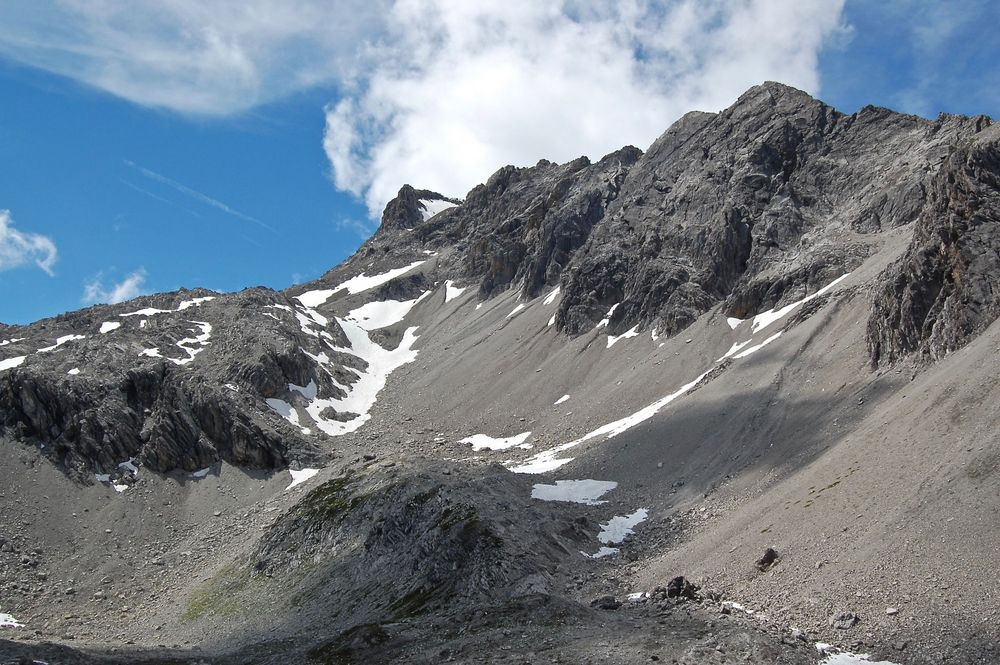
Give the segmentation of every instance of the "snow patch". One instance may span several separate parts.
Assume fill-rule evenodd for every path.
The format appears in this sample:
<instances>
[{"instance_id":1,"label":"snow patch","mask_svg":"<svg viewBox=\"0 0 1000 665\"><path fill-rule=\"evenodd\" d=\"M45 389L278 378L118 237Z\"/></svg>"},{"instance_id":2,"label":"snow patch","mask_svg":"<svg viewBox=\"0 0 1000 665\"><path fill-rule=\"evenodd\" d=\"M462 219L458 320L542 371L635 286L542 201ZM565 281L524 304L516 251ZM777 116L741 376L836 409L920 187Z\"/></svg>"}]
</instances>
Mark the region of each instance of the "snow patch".
<instances>
[{"instance_id":1,"label":"snow patch","mask_svg":"<svg viewBox=\"0 0 1000 665\"><path fill-rule=\"evenodd\" d=\"M736 359L744 358L754 353L777 339L781 336L782 332L779 332L769 337L763 341L740 352L733 356Z\"/></svg>"},{"instance_id":2,"label":"snow patch","mask_svg":"<svg viewBox=\"0 0 1000 665\"><path fill-rule=\"evenodd\" d=\"M726 321L730 328L734 330L743 322L743 319L732 317L726 317Z\"/></svg>"},{"instance_id":3,"label":"snow patch","mask_svg":"<svg viewBox=\"0 0 1000 665\"><path fill-rule=\"evenodd\" d=\"M818 665L898 665L890 661L872 661L869 654L856 654L838 651L835 653L830 653L830 645L818 643L816 645L821 654L827 655Z\"/></svg>"},{"instance_id":4,"label":"snow patch","mask_svg":"<svg viewBox=\"0 0 1000 665\"><path fill-rule=\"evenodd\" d=\"M601 525L602 529L598 535L598 541L608 545L613 544L618 544L624 541L626 537L634 533L633 528L648 518L648 509L641 508L629 515L612 517L607 523Z\"/></svg>"},{"instance_id":5,"label":"snow patch","mask_svg":"<svg viewBox=\"0 0 1000 665\"><path fill-rule=\"evenodd\" d=\"M99 329L99 333L103 335L111 332L122 326L121 322L107 321L102 323Z\"/></svg>"},{"instance_id":6,"label":"snow patch","mask_svg":"<svg viewBox=\"0 0 1000 665\"><path fill-rule=\"evenodd\" d=\"M270 407L285 419L294 425L299 426L299 416L297 412L289 403L277 398L268 398L264 400Z\"/></svg>"},{"instance_id":7,"label":"snow patch","mask_svg":"<svg viewBox=\"0 0 1000 665\"><path fill-rule=\"evenodd\" d=\"M611 348L617 342L622 339L637 337L639 333L637 332L638 328L638 324L622 334L617 336L608 335L607 344L607 348Z\"/></svg>"},{"instance_id":8,"label":"snow patch","mask_svg":"<svg viewBox=\"0 0 1000 665\"><path fill-rule=\"evenodd\" d=\"M0 371L11 369L19 366L23 363L27 356L20 356L1 360L0 361Z\"/></svg>"},{"instance_id":9,"label":"snow patch","mask_svg":"<svg viewBox=\"0 0 1000 665\"><path fill-rule=\"evenodd\" d=\"M547 326L552 326L555 322L556 318L556 314L553 314L548 321Z\"/></svg>"},{"instance_id":10,"label":"snow patch","mask_svg":"<svg viewBox=\"0 0 1000 665\"><path fill-rule=\"evenodd\" d=\"M587 505L600 505L608 502L602 500L598 500L601 496L617 487L619 483L612 481L604 481L588 479L580 480L557 480L554 485L534 484L531 494L531 498L546 501L557 501L579 503Z\"/></svg>"},{"instance_id":11,"label":"snow patch","mask_svg":"<svg viewBox=\"0 0 1000 665\"><path fill-rule=\"evenodd\" d=\"M591 439L602 436L609 439L618 435L654 416L658 411L679 397L683 395L700 382L712 370L710 369L700 375L674 392L638 411L628 416L598 428L578 439L555 447L537 454L521 464L507 467L513 472L534 474L542 473L556 469L571 461L573 457L559 458L560 454Z\"/></svg>"},{"instance_id":12,"label":"snow patch","mask_svg":"<svg viewBox=\"0 0 1000 665\"><path fill-rule=\"evenodd\" d=\"M72 334L58 337L54 345L38 349L38 353L44 353L51 352L69 342L79 340L85 339L85 335L75 335Z\"/></svg>"},{"instance_id":13,"label":"snow patch","mask_svg":"<svg viewBox=\"0 0 1000 665\"><path fill-rule=\"evenodd\" d=\"M184 365L193 361L198 353L204 350L204 347L209 344L212 328L211 324L206 322L188 321L198 326L201 332L193 337L184 338L175 344L188 354L187 358L180 359L168 358L169 360L177 365ZM197 329L188 329L192 332L197 332Z\"/></svg>"},{"instance_id":14,"label":"snow patch","mask_svg":"<svg viewBox=\"0 0 1000 665\"><path fill-rule=\"evenodd\" d=\"M585 552L580 552L585 556L595 559L610 556L618 553L620 549L612 547L602 546L598 551L593 554L589 554Z\"/></svg>"},{"instance_id":15,"label":"snow patch","mask_svg":"<svg viewBox=\"0 0 1000 665\"><path fill-rule=\"evenodd\" d=\"M553 303L561 291L561 287L557 286L547 295L543 301L543 305L547 306Z\"/></svg>"},{"instance_id":16,"label":"snow patch","mask_svg":"<svg viewBox=\"0 0 1000 665\"><path fill-rule=\"evenodd\" d=\"M74 369L70 369L67 373L68 375L75 376L80 374L80 369L78 368L72 368Z\"/></svg>"},{"instance_id":17,"label":"snow patch","mask_svg":"<svg viewBox=\"0 0 1000 665\"><path fill-rule=\"evenodd\" d=\"M141 357L143 356L148 357L158 358L162 357L157 347L145 349L138 355Z\"/></svg>"},{"instance_id":18,"label":"snow patch","mask_svg":"<svg viewBox=\"0 0 1000 665\"><path fill-rule=\"evenodd\" d=\"M363 273L342 283L333 289L332 294L342 290L347 290L349 294L357 294L380 285L408 272L426 262L426 260L422 260L413 262L407 266L399 268L377 275L367 276ZM302 295L297 298L302 302Z\"/></svg>"},{"instance_id":19,"label":"snow patch","mask_svg":"<svg viewBox=\"0 0 1000 665\"><path fill-rule=\"evenodd\" d=\"M5 613L0 613L0 628L22 628L24 625L16 620L12 615Z\"/></svg>"},{"instance_id":20,"label":"snow patch","mask_svg":"<svg viewBox=\"0 0 1000 665\"><path fill-rule=\"evenodd\" d=\"M528 431L506 438L495 438L482 434L473 435L460 440L459 443L467 443L472 445L473 450L481 450L485 449L494 450L502 450L517 447L528 449L533 447L529 444L524 443L530 436L532 432Z\"/></svg>"},{"instance_id":21,"label":"snow patch","mask_svg":"<svg viewBox=\"0 0 1000 665\"><path fill-rule=\"evenodd\" d=\"M419 199L419 202L423 208L422 213L423 221L427 221L441 212L456 206L454 203L444 200L437 200Z\"/></svg>"},{"instance_id":22,"label":"snow patch","mask_svg":"<svg viewBox=\"0 0 1000 665\"><path fill-rule=\"evenodd\" d=\"M426 291L414 300L404 301L389 300L368 303L352 311L345 318L355 323L364 330L371 331L387 327L402 321L412 308L432 292Z\"/></svg>"},{"instance_id":23,"label":"snow patch","mask_svg":"<svg viewBox=\"0 0 1000 665\"><path fill-rule=\"evenodd\" d=\"M178 305L177 309L172 310L153 308L146 308L131 312L120 314L119 317L140 316L152 316L164 313L180 312L195 306L201 306L201 304L215 299L214 295L183 301ZM144 327L144 322L141 322L141 327Z\"/></svg>"},{"instance_id":24,"label":"snow patch","mask_svg":"<svg viewBox=\"0 0 1000 665\"><path fill-rule=\"evenodd\" d=\"M15 343L20 342L25 340L27 338L14 338L0 342L0 346L4 346Z\"/></svg>"},{"instance_id":25,"label":"snow patch","mask_svg":"<svg viewBox=\"0 0 1000 665\"><path fill-rule=\"evenodd\" d=\"M796 308L826 293L840 282L848 277L850 273L846 273L824 287L812 294L798 301L789 304L779 309L772 309L756 315L753 319L751 331L755 333L787 315Z\"/></svg>"},{"instance_id":26,"label":"snow patch","mask_svg":"<svg viewBox=\"0 0 1000 665\"><path fill-rule=\"evenodd\" d=\"M208 476L211 471L211 466L203 469L195 471L191 473L191 477L197 479L202 479Z\"/></svg>"},{"instance_id":27,"label":"snow patch","mask_svg":"<svg viewBox=\"0 0 1000 665\"><path fill-rule=\"evenodd\" d=\"M525 305L523 304L517 304L516 307L504 318L511 318L517 314L521 311L525 309Z\"/></svg>"},{"instance_id":28,"label":"snow patch","mask_svg":"<svg viewBox=\"0 0 1000 665\"><path fill-rule=\"evenodd\" d=\"M447 280L445 284L446 289L445 294L445 303L446 303L460 296L468 287L459 288L454 286L454 282L451 280Z\"/></svg>"},{"instance_id":29,"label":"snow patch","mask_svg":"<svg viewBox=\"0 0 1000 665\"><path fill-rule=\"evenodd\" d=\"M598 323L595 327L596 328L606 327L610 322L610 320L617 308L619 307L620 303L616 303L610 307L604 318L600 321Z\"/></svg>"},{"instance_id":30,"label":"snow patch","mask_svg":"<svg viewBox=\"0 0 1000 665\"><path fill-rule=\"evenodd\" d=\"M291 483L284 489L289 490L307 481L319 473L319 469L309 468L305 468L300 470L288 470L291 476Z\"/></svg>"},{"instance_id":31,"label":"snow patch","mask_svg":"<svg viewBox=\"0 0 1000 665\"><path fill-rule=\"evenodd\" d=\"M312 380L305 386L301 386L291 383L288 384L288 388L290 392L297 392L307 400L311 400L316 398L318 391L317 386L314 380Z\"/></svg>"},{"instance_id":32,"label":"snow patch","mask_svg":"<svg viewBox=\"0 0 1000 665\"><path fill-rule=\"evenodd\" d=\"M561 397L556 401L553 404L554 406L563 403L568 400L570 399L570 395L566 394Z\"/></svg>"}]
</instances>

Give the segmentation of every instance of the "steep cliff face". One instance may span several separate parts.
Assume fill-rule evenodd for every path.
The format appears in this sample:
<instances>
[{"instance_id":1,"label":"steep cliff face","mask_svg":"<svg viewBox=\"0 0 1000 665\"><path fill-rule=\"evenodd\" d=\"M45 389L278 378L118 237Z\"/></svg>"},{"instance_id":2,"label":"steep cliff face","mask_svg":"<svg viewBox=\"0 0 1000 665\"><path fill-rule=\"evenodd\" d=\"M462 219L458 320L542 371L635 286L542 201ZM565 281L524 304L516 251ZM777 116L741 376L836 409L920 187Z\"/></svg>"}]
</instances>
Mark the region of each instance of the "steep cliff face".
<instances>
[{"instance_id":1,"label":"steep cliff face","mask_svg":"<svg viewBox=\"0 0 1000 665\"><path fill-rule=\"evenodd\" d=\"M912 240L904 257L887 269L875 290L868 327L868 342L873 365L890 363L912 352L931 359L938 359L962 346L1000 316L1000 128L994 126L982 132L970 144L955 147L933 178L929 195L917 221ZM977 119L977 126L987 127L988 119Z\"/></svg>"}]
</instances>

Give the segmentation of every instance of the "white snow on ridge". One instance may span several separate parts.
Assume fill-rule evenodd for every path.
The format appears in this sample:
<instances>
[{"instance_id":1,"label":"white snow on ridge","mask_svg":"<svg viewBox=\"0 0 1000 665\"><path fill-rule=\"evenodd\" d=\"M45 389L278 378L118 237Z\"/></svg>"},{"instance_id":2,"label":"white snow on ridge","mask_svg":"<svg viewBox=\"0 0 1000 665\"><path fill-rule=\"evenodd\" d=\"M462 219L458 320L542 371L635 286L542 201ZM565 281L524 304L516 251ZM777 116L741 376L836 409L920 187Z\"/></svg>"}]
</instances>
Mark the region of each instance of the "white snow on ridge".
<instances>
[{"instance_id":1,"label":"white snow on ridge","mask_svg":"<svg viewBox=\"0 0 1000 665\"><path fill-rule=\"evenodd\" d=\"M319 469L309 468L304 468L300 470L296 470L288 469L291 476L291 483L284 489L289 490L307 481L319 473Z\"/></svg>"},{"instance_id":2,"label":"white snow on ridge","mask_svg":"<svg viewBox=\"0 0 1000 665\"><path fill-rule=\"evenodd\" d=\"M24 625L16 620L12 615L5 613L0 613L0 628L22 628Z\"/></svg>"},{"instance_id":3,"label":"white snow on ridge","mask_svg":"<svg viewBox=\"0 0 1000 665\"><path fill-rule=\"evenodd\" d=\"M456 206L454 203L444 200L437 200L419 199L419 202L423 208L422 213L423 221L426 221L443 211Z\"/></svg>"},{"instance_id":4,"label":"white snow on ridge","mask_svg":"<svg viewBox=\"0 0 1000 665\"><path fill-rule=\"evenodd\" d=\"M460 440L459 443L468 443L472 445L473 450L481 450L485 449L494 450L502 450L514 447L520 447L526 449L531 449L531 444L524 443L530 436L532 432L528 431L506 438L496 438L481 434L473 435Z\"/></svg>"},{"instance_id":5,"label":"white snow on ridge","mask_svg":"<svg viewBox=\"0 0 1000 665\"><path fill-rule=\"evenodd\" d=\"M119 328L122 324L118 322L107 321L102 323L99 329L99 333L103 335L113 331Z\"/></svg>"},{"instance_id":6,"label":"white snow on ridge","mask_svg":"<svg viewBox=\"0 0 1000 665\"><path fill-rule=\"evenodd\" d=\"M579 503L587 505L600 505L608 502L598 499L603 495L617 487L618 483L614 481L604 481L588 479L580 480L557 480L554 485L540 484L535 484L532 489L531 498L546 501L557 501Z\"/></svg>"},{"instance_id":7,"label":"white snow on ridge","mask_svg":"<svg viewBox=\"0 0 1000 665\"><path fill-rule=\"evenodd\" d=\"M826 293L843 280L848 277L850 273L846 273L814 293L798 301L789 304L779 309L774 309L758 314L753 318L752 327L752 332L755 333L782 318L798 307Z\"/></svg>"},{"instance_id":8,"label":"white snow on ridge","mask_svg":"<svg viewBox=\"0 0 1000 665\"><path fill-rule=\"evenodd\" d=\"M23 363L27 356L20 356L1 360L0 361L0 371L11 369L19 366Z\"/></svg>"},{"instance_id":9,"label":"white snow on ridge","mask_svg":"<svg viewBox=\"0 0 1000 665\"><path fill-rule=\"evenodd\" d=\"M146 308L132 312L120 314L121 317L138 316L151 316L163 313L179 312L215 299L215 296L205 296L183 301L178 305L177 309L169 310L154 308Z\"/></svg>"},{"instance_id":10,"label":"white snow on ridge","mask_svg":"<svg viewBox=\"0 0 1000 665\"><path fill-rule=\"evenodd\" d=\"M553 403L554 407L556 405L558 405L570 399L570 395L566 394L561 397Z\"/></svg>"},{"instance_id":11,"label":"white snow on ridge","mask_svg":"<svg viewBox=\"0 0 1000 665\"><path fill-rule=\"evenodd\" d=\"M85 339L87 336L70 334L70 335L61 336L56 341L54 345L38 349L37 352L42 353L51 352L65 344L71 341L75 341Z\"/></svg>"},{"instance_id":12,"label":"white snow on ridge","mask_svg":"<svg viewBox=\"0 0 1000 665\"><path fill-rule=\"evenodd\" d=\"M561 291L561 287L557 286L547 295L543 301L543 305L547 306L553 303Z\"/></svg>"},{"instance_id":13,"label":"white snow on ridge","mask_svg":"<svg viewBox=\"0 0 1000 665\"><path fill-rule=\"evenodd\" d=\"M445 292L445 303L446 303L460 296L469 287L455 287L453 280L447 280L445 284L446 291Z\"/></svg>"},{"instance_id":14,"label":"white snow on ridge","mask_svg":"<svg viewBox=\"0 0 1000 665\"><path fill-rule=\"evenodd\" d=\"M607 344L607 348L611 348L616 343L622 339L637 337L639 333L637 332L638 328L638 324L622 334L617 336L608 335Z\"/></svg>"},{"instance_id":15,"label":"white snow on ridge","mask_svg":"<svg viewBox=\"0 0 1000 665\"><path fill-rule=\"evenodd\" d=\"M412 308L432 292L426 290L418 298L408 301L387 300L368 303L352 311L345 318L355 323L364 330L371 331L386 327L402 321Z\"/></svg>"},{"instance_id":16,"label":"white snow on ridge","mask_svg":"<svg viewBox=\"0 0 1000 665\"><path fill-rule=\"evenodd\" d=\"M346 289L350 295L357 294L380 285L408 272L426 262L426 260L420 260L403 267L391 270L382 274L367 276L363 273L340 284L333 289L333 293ZM297 297L301 302L306 303L301 299L309 293Z\"/></svg>"}]
</instances>

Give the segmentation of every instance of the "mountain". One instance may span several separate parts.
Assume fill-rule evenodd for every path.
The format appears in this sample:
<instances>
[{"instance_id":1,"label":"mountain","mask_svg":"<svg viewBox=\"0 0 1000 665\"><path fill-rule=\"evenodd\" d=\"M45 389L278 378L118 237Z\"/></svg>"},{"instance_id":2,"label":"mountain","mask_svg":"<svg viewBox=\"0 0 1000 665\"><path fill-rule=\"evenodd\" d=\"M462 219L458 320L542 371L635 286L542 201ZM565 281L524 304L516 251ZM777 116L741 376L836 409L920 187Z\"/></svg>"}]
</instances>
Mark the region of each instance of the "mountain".
<instances>
[{"instance_id":1,"label":"mountain","mask_svg":"<svg viewBox=\"0 0 1000 665\"><path fill-rule=\"evenodd\" d=\"M853 662L846 652L868 652L893 663L991 663L1000 658L996 580L1000 575L1000 442L997 438L1000 287L1000 131L986 116L925 119L870 106L848 116L794 88L766 82L720 113L687 113L644 152L629 145L599 160L503 168L460 200L406 185L386 208L379 229L356 253L315 282L281 292L259 287L225 295L201 289L154 295L3 329L0 350L0 656L50 662L113 663L583 662L778 663Z\"/></svg>"}]
</instances>

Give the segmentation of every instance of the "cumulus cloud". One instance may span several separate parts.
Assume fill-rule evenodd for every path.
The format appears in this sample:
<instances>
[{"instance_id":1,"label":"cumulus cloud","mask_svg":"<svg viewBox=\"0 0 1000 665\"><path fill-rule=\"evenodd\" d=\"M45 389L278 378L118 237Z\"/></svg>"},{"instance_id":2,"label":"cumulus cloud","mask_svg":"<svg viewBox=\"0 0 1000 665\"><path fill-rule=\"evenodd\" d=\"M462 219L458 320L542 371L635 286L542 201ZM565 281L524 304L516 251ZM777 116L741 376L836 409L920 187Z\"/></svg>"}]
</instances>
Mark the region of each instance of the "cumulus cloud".
<instances>
[{"instance_id":1,"label":"cumulus cloud","mask_svg":"<svg viewBox=\"0 0 1000 665\"><path fill-rule=\"evenodd\" d=\"M328 109L324 143L337 187L364 198L374 218L403 182L459 196L503 164L526 165L544 157L561 162L584 154L595 159L628 143L644 148L688 109L720 110L747 88L765 80L778 80L815 93L818 89L817 56L825 41L840 28L842 2L822 0L683 0L669 4L636 0L614 3L499 0L470 3L459 0L400 0L387 16L388 37L367 55L372 60L368 75Z\"/></svg>"},{"instance_id":2,"label":"cumulus cloud","mask_svg":"<svg viewBox=\"0 0 1000 665\"><path fill-rule=\"evenodd\" d=\"M56 245L49 237L39 234L23 232L14 228L14 222L9 210L0 210L0 271L24 266L32 263L53 277L53 268L58 256Z\"/></svg>"},{"instance_id":3,"label":"cumulus cloud","mask_svg":"<svg viewBox=\"0 0 1000 665\"><path fill-rule=\"evenodd\" d=\"M114 283L106 288L103 282L104 277L102 272L84 284L84 294L81 299L84 304L93 304L97 303L114 304L129 300L146 293L145 288L146 272L142 267L125 277L121 282Z\"/></svg>"}]
</instances>

